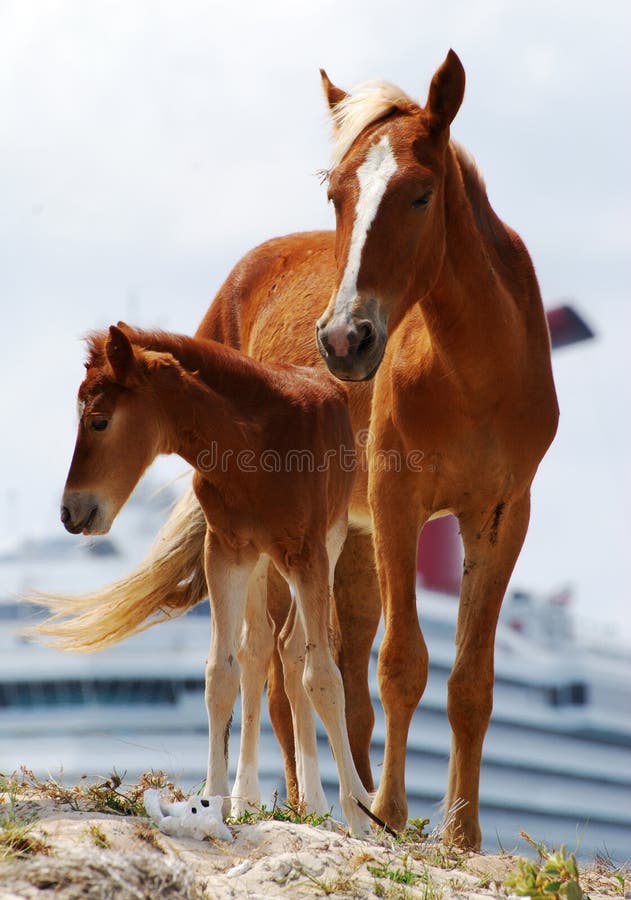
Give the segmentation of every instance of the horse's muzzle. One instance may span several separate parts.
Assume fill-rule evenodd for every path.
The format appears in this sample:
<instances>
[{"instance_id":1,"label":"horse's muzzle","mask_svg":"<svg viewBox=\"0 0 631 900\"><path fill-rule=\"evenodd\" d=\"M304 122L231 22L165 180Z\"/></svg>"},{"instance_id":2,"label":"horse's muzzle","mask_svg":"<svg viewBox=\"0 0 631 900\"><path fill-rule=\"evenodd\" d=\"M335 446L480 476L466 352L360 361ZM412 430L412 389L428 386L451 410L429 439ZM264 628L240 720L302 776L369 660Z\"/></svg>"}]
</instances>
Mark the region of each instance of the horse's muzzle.
<instances>
[{"instance_id":1,"label":"horse's muzzle","mask_svg":"<svg viewBox=\"0 0 631 900\"><path fill-rule=\"evenodd\" d=\"M316 340L318 348L330 372L341 381L363 381L371 379L378 369L385 351L386 337L368 318L357 322L333 320L323 326L319 321L316 325Z\"/></svg>"}]
</instances>

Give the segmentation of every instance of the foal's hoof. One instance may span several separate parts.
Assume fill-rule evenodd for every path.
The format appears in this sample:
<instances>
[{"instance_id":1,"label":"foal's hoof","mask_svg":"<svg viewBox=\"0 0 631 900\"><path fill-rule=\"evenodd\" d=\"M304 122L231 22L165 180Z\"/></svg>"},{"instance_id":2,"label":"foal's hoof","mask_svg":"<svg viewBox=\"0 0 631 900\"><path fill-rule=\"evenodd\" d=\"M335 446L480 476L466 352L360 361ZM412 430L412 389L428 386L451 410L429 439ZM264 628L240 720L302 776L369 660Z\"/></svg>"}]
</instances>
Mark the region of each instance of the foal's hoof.
<instances>
[{"instance_id":1,"label":"foal's hoof","mask_svg":"<svg viewBox=\"0 0 631 900\"><path fill-rule=\"evenodd\" d=\"M241 797L232 797L230 807L230 816L234 819L239 819L243 817L248 813L256 814L256 813L260 808L260 803L250 802Z\"/></svg>"},{"instance_id":2,"label":"foal's hoof","mask_svg":"<svg viewBox=\"0 0 631 900\"><path fill-rule=\"evenodd\" d=\"M341 804L350 831L353 837L359 838L365 840L372 840L374 836L372 828L372 821L368 815L362 809L355 797L351 795L348 799ZM366 793L360 798L362 804L366 810L370 808L370 798Z\"/></svg>"}]
</instances>

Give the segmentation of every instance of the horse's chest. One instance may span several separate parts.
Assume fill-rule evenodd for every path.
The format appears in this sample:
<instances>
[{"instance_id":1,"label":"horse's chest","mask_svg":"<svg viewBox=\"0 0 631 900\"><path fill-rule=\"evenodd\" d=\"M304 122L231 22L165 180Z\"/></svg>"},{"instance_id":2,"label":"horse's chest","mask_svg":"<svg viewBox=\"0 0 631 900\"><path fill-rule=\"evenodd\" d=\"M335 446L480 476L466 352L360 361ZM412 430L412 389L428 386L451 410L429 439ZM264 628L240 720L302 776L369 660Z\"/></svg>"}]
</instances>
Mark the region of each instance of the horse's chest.
<instances>
[{"instance_id":1,"label":"horse's chest","mask_svg":"<svg viewBox=\"0 0 631 900\"><path fill-rule=\"evenodd\" d=\"M503 483L513 467L500 422L495 419L492 409L478 414L468 409L465 403L451 392L429 383L420 385L418 389L400 392L393 401L392 420L395 431L407 455L418 453L422 463L421 471L425 480L430 476L433 481L451 484L472 481L489 485Z\"/></svg>"}]
</instances>

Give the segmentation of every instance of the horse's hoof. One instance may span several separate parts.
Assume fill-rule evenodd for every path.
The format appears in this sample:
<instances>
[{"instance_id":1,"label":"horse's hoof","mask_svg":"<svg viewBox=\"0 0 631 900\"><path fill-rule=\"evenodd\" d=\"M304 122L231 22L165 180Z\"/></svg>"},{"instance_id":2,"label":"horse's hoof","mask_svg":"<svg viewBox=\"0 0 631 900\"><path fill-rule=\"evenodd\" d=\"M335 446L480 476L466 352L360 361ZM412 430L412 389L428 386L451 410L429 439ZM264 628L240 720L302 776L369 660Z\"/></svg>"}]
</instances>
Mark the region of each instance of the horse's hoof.
<instances>
[{"instance_id":1,"label":"horse's hoof","mask_svg":"<svg viewBox=\"0 0 631 900\"><path fill-rule=\"evenodd\" d=\"M398 801L394 798L382 799L378 792L373 802L371 810L375 816L376 816L390 828L396 832L401 832L405 829L407 822L407 800Z\"/></svg>"},{"instance_id":2,"label":"horse's hoof","mask_svg":"<svg viewBox=\"0 0 631 900\"><path fill-rule=\"evenodd\" d=\"M443 829L441 836L442 841L447 845L454 846L462 850L473 851L480 851L482 840L481 830L477 819L464 817L460 819L457 818Z\"/></svg>"}]
</instances>

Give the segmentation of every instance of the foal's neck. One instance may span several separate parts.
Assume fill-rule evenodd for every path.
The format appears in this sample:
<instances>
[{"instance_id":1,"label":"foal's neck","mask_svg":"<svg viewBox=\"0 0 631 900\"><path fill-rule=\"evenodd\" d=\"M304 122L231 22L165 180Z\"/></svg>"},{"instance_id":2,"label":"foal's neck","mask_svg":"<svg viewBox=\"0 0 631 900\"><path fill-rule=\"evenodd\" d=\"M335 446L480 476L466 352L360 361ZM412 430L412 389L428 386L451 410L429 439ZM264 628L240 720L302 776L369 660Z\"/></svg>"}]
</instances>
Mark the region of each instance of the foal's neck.
<instances>
[{"instance_id":1,"label":"foal's neck","mask_svg":"<svg viewBox=\"0 0 631 900\"><path fill-rule=\"evenodd\" d=\"M163 422L162 453L177 453L198 469L200 455L210 451L220 453L231 451L236 454L255 445L261 430L261 415L276 392L273 375L269 368L218 342L181 336L159 335L152 341L143 336L142 343L146 348L171 354L179 365L177 372L156 369L154 385L155 401L160 409Z\"/></svg>"}]
</instances>

